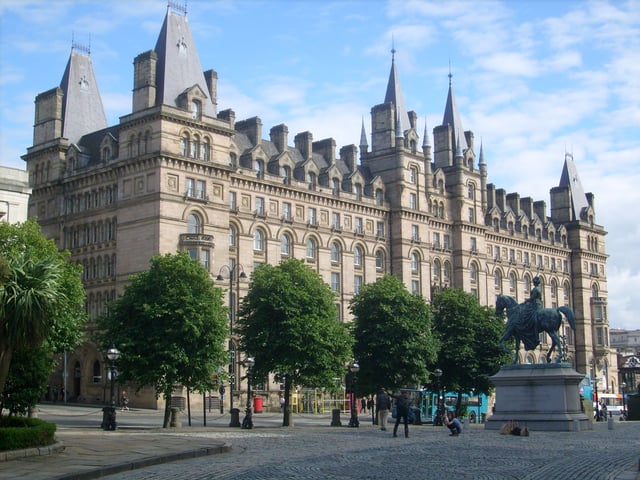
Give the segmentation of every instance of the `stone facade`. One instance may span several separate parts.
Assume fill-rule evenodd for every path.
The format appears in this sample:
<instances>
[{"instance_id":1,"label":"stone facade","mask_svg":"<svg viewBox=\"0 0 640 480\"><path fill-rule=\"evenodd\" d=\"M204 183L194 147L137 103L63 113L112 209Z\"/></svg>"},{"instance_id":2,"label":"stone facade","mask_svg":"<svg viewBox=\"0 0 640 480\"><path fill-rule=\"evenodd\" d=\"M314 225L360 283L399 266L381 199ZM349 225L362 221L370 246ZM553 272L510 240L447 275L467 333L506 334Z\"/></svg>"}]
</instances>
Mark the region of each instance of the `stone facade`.
<instances>
[{"instance_id":1,"label":"stone facade","mask_svg":"<svg viewBox=\"0 0 640 480\"><path fill-rule=\"evenodd\" d=\"M296 133L292 142L286 125L273 126L267 140L259 116L237 122L233 110L217 111L217 72L202 71L185 13L169 8L155 48L135 58L132 111L113 126L106 126L89 56L74 49L61 86L37 96L34 144L24 156L33 190L28 215L37 216L46 234L72 253L72 260L83 265L88 311L92 320L104 310L106 302L117 297L131 274L147 269L150 255L186 250L208 268L213 278L221 276L233 312L247 287L238 274L250 275L256 265L292 257L303 259L334 289L341 322L350 320L348 304L360 287L389 272L399 277L409 289L429 300L434 291L452 286L473 293L483 305L493 305L497 293L511 295L520 302L527 298L534 275L541 276L545 307L570 305L578 315L575 337L564 325L570 360L578 371L612 382L615 377L615 356L609 355L608 334L605 229L596 223L593 195L583 193L571 155L566 156L559 185L551 189L551 207L548 213L545 202L521 197L490 184L482 147L475 144L473 132L463 130L450 81L443 124L419 134L416 113L405 109L394 59L384 102L371 108L371 147L363 123L360 144L337 148L333 138L314 140L311 132ZM105 356L90 341L68 357L69 398L80 401L104 400L107 389ZM78 132L79 124L66 116L63 102L80 103L92 97L93 103L75 109L93 117L84 131ZM257 393L276 406L280 385L269 378ZM144 389L130 404L157 407L154 396ZM545 351L521 352L522 362L542 363ZM82 85L69 81L78 65L91 72ZM239 376L241 352L235 352L231 368ZM240 401L240 385L233 385L234 401ZM70 124L75 138L64 136Z\"/></svg>"}]
</instances>

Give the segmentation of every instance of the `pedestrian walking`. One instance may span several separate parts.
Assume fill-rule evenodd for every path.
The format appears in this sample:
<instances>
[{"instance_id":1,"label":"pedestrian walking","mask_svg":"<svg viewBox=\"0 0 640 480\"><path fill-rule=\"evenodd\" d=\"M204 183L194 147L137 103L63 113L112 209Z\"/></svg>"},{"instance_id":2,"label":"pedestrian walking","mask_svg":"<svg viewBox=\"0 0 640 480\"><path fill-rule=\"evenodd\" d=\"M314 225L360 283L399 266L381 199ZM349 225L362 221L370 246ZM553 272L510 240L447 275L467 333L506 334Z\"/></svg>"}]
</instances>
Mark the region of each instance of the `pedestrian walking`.
<instances>
[{"instance_id":1,"label":"pedestrian walking","mask_svg":"<svg viewBox=\"0 0 640 480\"><path fill-rule=\"evenodd\" d=\"M360 407L360 413L366 413L366 399L363 397L360 402L361 406Z\"/></svg>"},{"instance_id":2,"label":"pedestrian walking","mask_svg":"<svg viewBox=\"0 0 640 480\"><path fill-rule=\"evenodd\" d=\"M404 428L405 438L408 438L409 434L408 422L409 410L410 402L407 390L402 390L400 395L392 395L395 401L396 409L396 421L394 427L393 433L393 437L397 437L397 429L402 419L404 423Z\"/></svg>"},{"instance_id":3,"label":"pedestrian walking","mask_svg":"<svg viewBox=\"0 0 640 480\"><path fill-rule=\"evenodd\" d=\"M384 388L380 388L376 397L375 405L377 410L378 423L382 431L386 431L388 415L391 408L391 399Z\"/></svg>"},{"instance_id":4,"label":"pedestrian walking","mask_svg":"<svg viewBox=\"0 0 640 480\"><path fill-rule=\"evenodd\" d=\"M121 399L121 404L122 406L121 411L129 410L128 404L129 402L128 395L127 397L126 391L123 390L122 392Z\"/></svg>"}]
</instances>

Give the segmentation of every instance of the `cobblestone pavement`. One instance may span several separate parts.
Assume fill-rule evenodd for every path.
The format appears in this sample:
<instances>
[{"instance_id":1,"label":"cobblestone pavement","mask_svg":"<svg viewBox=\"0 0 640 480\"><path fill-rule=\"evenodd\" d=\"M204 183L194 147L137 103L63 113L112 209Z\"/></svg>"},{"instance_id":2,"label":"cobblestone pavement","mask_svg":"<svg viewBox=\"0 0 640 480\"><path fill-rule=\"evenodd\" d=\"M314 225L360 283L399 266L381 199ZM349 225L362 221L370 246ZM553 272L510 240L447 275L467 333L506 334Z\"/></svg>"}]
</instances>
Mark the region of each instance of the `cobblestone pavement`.
<instances>
[{"instance_id":1,"label":"cobblestone pavement","mask_svg":"<svg viewBox=\"0 0 640 480\"><path fill-rule=\"evenodd\" d=\"M494 431L486 431L481 425L472 425L459 437L450 437L445 427L410 426L410 438L393 438L390 431L383 432L371 425L361 425L359 429L330 427L256 428L252 430L231 430L191 433L183 435L215 437L233 445L232 452L170 463L104 477L111 480L212 479L380 479L390 480L402 478L421 479L511 479L534 480L572 479L593 480L600 479L639 480L638 465L640 458L640 422L616 422L614 430L609 430L606 423L594 424L594 430L583 432L532 432L529 437L504 436Z\"/></svg>"}]
</instances>

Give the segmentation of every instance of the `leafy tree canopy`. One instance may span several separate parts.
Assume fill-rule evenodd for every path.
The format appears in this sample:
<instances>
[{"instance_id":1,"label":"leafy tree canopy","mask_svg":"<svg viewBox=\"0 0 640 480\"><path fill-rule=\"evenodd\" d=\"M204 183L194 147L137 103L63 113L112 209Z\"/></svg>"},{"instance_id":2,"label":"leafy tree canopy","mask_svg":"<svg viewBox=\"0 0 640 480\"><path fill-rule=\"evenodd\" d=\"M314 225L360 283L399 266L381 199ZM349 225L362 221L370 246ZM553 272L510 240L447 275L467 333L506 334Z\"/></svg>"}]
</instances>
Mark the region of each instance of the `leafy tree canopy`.
<instances>
[{"instance_id":1,"label":"leafy tree canopy","mask_svg":"<svg viewBox=\"0 0 640 480\"><path fill-rule=\"evenodd\" d=\"M428 367L436 360L438 344L432 333L432 319L430 309L422 297L410 293L394 275L385 275L374 283L365 285L351 302L350 308L355 318L354 332L355 336L354 354L359 363L360 369L358 376L359 393L373 393L381 386L392 388L415 386L419 387L427 381L429 373Z\"/></svg>"},{"instance_id":2,"label":"leafy tree canopy","mask_svg":"<svg viewBox=\"0 0 640 480\"><path fill-rule=\"evenodd\" d=\"M503 333L504 325L492 310L479 304L476 297L459 289L445 289L434 296L432 303L434 318L434 326L441 343L441 348L438 356L437 365L443 372L441 384L447 391L470 392L472 388L477 392L488 394L492 388L488 377L496 373L502 364L508 361L508 353L503 352L499 344L499 339Z\"/></svg>"},{"instance_id":3,"label":"leafy tree canopy","mask_svg":"<svg viewBox=\"0 0 640 480\"><path fill-rule=\"evenodd\" d=\"M0 223L0 256L3 260L0 288L0 392L1 394L14 350L36 348L46 342L54 353L70 350L80 342L86 317L84 306L85 294L80 277L81 267L68 261L68 252L59 252L54 242L43 236L37 223L29 221L18 224Z\"/></svg>"},{"instance_id":4,"label":"leafy tree canopy","mask_svg":"<svg viewBox=\"0 0 640 480\"><path fill-rule=\"evenodd\" d=\"M257 378L263 378L270 373L286 373L286 382L296 385L329 386L335 385L335 377L342 378L346 370L346 365L350 358L352 341L346 325L336 320L335 298L329 287L318 274L299 260L284 260L279 266L263 264L253 272L247 295L243 298L236 330L241 350L256 360L253 375Z\"/></svg>"},{"instance_id":5,"label":"leafy tree canopy","mask_svg":"<svg viewBox=\"0 0 640 480\"><path fill-rule=\"evenodd\" d=\"M209 387L211 376L226 360L224 344L228 334L228 309L223 305L222 290L215 287L206 269L199 262L191 259L184 251L176 254L157 255L151 258L149 270L132 276L122 295L111 305L110 312L99 320L100 333L97 338L104 351L114 344L121 353L118 363L119 380L135 382L139 387L152 386L158 396L164 394L166 401L165 427L168 422L171 393L174 385L179 384L198 391L204 391Z\"/></svg>"}]
</instances>

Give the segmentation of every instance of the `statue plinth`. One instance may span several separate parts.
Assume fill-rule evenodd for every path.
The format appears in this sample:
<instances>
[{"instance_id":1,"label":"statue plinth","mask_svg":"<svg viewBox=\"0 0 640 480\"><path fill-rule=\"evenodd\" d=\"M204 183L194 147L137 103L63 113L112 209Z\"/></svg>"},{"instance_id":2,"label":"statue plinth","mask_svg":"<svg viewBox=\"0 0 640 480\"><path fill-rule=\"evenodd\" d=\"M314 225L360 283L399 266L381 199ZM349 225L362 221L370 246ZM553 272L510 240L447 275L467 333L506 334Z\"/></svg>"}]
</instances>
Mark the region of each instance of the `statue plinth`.
<instances>
[{"instance_id":1,"label":"statue plinth","mask_svg":"<svg viewBox=\"0 0 640 480\"><path fill-rule=\"evenodd\" d=\"M592 420L582 412L579 390L579 384L585 376L575 371L569 363L558 363L554 364L520 365L503 366L498 373L490 378L496 389L495 393L496 399L494 413L486 420L485 429L498 430L508 421L516 421L520 427L526 425L530 431L580 431L593 429Z\"/></svg>"}]
</instances>

